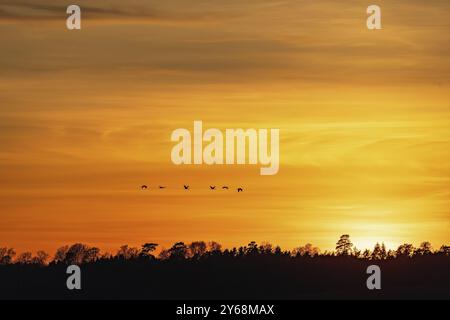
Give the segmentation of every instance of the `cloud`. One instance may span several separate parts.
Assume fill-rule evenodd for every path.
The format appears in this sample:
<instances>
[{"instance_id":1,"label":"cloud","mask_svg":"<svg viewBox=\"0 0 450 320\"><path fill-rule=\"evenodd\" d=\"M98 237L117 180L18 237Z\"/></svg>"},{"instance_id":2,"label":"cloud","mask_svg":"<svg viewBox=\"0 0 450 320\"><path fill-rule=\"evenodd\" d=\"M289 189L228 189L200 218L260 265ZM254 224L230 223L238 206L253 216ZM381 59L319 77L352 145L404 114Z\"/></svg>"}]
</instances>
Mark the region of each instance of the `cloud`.
<instances>
[{"instance_id":1,"label":"cloud","mask_svg":"<svg viewBox=\"0 0 450 320\"><path fill-rule=\"evenodd\" d=\"M185 0L157 1L111 1L84 0L76 2L82 7L82 18L86 18L82 32L69 34L64 25L67 1L23 1L0 0L0 22L12 24L0 31L4 48L0 54L0 68L8 77L70 72L87 73L114 78L127 77L143 83L162 84L197 84L254 82L305 83L321 83L328 85L335 82L351 84L389 85L422 84L441 86L448 82L448 53L450 49L446 40L448 25L435 26L435 22L445 19L445 10L438 11L416 1L403 4L382 3L384 27L383 31L371 33L365 29L365 9L358 1L350 1L343 4L330 1L227 1ZM46 29L38 34L29 32L26 22L44 23ZM420 23L417 27L404 17L419 17ZM421 7L425 13L419 16L418 11ZM439 1L443 9L447 4Z\"/></svg>"},{"instance_id":2,"label":"cloud","mask_svg":"<svg viewBox=\"0 0 450 320\"><path fill-rule=\"evenodd\" d=\"M76 2L82 10L82 17L90 21L103 21L112 20L116 23L129 21L133 21L141 23L173 23L202 22L214 20L222 17L217 11L205 10L189 10L185 11L173 9L177 4L170 7L165 5L162 6L156 2L150 3L143 1L128 1L126 2L114 0L106 1L92 1L82 0ZM0 21L20 22L39 21L48 21L46 22L58 21L66 18L66 9L69 4L65 1L54 1L50 2L42 1L38 3L34 1L13 1L5 0L0 2Z\"/></svg>"}]
</instances>

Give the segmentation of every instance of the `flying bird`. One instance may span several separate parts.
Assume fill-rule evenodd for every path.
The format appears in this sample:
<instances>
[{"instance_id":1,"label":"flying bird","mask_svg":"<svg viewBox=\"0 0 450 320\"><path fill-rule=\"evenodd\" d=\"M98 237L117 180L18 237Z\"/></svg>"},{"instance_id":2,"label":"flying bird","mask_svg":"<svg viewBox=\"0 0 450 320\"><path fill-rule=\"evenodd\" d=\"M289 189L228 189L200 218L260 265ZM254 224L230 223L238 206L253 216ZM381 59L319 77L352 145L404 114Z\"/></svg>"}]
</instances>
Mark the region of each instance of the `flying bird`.
<instances>
[{"instance_id":1,"label":"flying bird","mask_svg":"<svg viewBox=\"0 0 450 320\"><path fill-rule=\"evenodd\" d=\"M148 186L147 185L143 185L142 184L141 189L144 190L148 189Z\"/></svg>"},{"instance_id":2,"label":"flying bird","mask_svg":"<svg viewBox=\"0 0 450 320\"><path fill-rule=\"evenodd\" d=\"M243 192L243 189L241 188L237 188L237 192Z\"/></svg>"},{"instance_id":3,"label":"flying bird","mask_svg":"<svg viewBox=\"0 0 450 320\"><path fill-rule=\"evenodd\" d=\"M159 186L159 189L163 189L167 187L164 186Z\"/></svg>"},{"instance_id":4,"label":"flying bird","mask_svg":"<svg viewBox=\"0 0 450 320\"><path fill-rule=\"evenodd\" d=\"M210 186L210 189L213 190L217 187L215 186Z\"/></svg>"},{"instance_id":5,"label":"flying bird","mask_svg":"<svg viewBox=\"0 0 450 320\"><path fill-rule=\"evenodd\" d=\"M184 185L184 189L187 190L189 189L189 185Z\"/></svg>"},{"instance_id":6,"label":"flying bird","mask_svg":"<svg viewBox=\"0 0 450 320\"><path fill-rule=\"evenodd\" d=\"M229 187L227 186L223 186L222 189L227 189L228 191Z\"/></svg>"}]
</instances>

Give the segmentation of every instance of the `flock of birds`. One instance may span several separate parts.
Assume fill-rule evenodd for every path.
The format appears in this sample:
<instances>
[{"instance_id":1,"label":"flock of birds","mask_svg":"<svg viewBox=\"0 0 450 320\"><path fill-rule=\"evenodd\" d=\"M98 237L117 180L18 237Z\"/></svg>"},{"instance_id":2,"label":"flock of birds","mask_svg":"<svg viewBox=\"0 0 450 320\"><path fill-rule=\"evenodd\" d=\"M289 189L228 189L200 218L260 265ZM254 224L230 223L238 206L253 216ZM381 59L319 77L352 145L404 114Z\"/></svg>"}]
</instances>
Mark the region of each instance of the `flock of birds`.
<instances>
[{"instance_id":1,"label":"flock of birds","mask_svg":"<svg viewBox=\"0 0 450 320\"><path fill-rule=\"evenodd\" d=\"M146 190L150 188L146 185L142 185L141 188L141 190ZM242 187L238 187L236 190L238 191L236 192L242 192L244 191ZM184 189L185 190L189 190L190 186L188 185L183 185ZM216 186L211 186L211 185L209 186L210 190L215 190L216 188ZM164 189L167 187L165 186L159 185L158 188L160 189ZM229 190L229 187L227 186L222 186L222 189L227 190Z\"/></svg>"}]
</instances>

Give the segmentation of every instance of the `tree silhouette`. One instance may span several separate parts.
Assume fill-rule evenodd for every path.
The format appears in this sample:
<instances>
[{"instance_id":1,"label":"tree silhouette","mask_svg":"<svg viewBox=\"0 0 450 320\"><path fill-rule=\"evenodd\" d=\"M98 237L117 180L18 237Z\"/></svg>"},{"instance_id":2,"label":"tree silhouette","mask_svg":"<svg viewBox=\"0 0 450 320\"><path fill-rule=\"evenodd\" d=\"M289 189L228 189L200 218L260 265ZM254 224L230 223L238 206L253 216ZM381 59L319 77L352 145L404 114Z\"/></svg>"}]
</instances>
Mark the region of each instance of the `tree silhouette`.
<instances>
[{"instance_id":1,"label":"tree silhouette","mask_svg":"<svg viewBox=\"0 0 450 320\"><path fill-rule=\"evenodd\" d=\"M370 259L370 258L372 254L370 250L369 249L365 249L361 256L364 259Z\"/></svg>"},{"instance_id":2,"label":"tree silhouette","mask_svg":"<svg viewBox=\"0 0 450 320\"><path fill-rule=\"evenodd\" d=\"M57 252L58 258L58 262L62 262L66 264L77 264L77 265L85 263L93 262L97 260L100 250L99 248L94 247L90 247L81 243L77 243L70 246L66 251L66 247L61 247ZM56 255L55 258L56 261Z\"/></svg>"},{"instance_id":3,"label":"tree silhouette","mask_svg":"<svg viewBox=\"0 0 450 320\"><path fill-rule=\"evenodd\" d=\"M214 241L210 241L208 244L209 251L212 253L219 252L220 252L222 247L220 243Z\"/></svg>"},{"instance_id":4,"label":"tree silhouette","mask_svg":"<svg viewBox=\"0 0 450 320\"><path fill-rule=\"evenodd\" d=\"M273 252L273 248L272 244L271 244L267 242L263 242L259 247L258 251L262 254L271 254Z\"/></svg>"},{"instance_id":5,"label":"tree silhouette","mask_svg":"<svg viewBox=\"0 0 450 320\"><path fill-rule=\"evenodd\" d=\"M339 256L347 256L351 254L353 245L350 240L350 236L348 234L344 234L343 236L342 234L336 245L336 254Z\"/></svg>"},{"instance_id":6,"label":"tree silhouette","mask_svg":"<svg viewBox=\"0 0 450 320\"><path fill-rule=\"evenodd\" d=\"M46 252L42 250L37 251L35 258L34 256L33 258L33 262L31 263L41 265L45 265L48 258L49 258L49 254Z\"/></svg>"},{"instance_id":7,"label":"tree silhouette","mask_svg":"<svg viewBox=\"0 0 450 320\"><path fill-rule=\"evenodd\" d=\"M303 246L298 247L293 249L292 254L292 256L296 257L299 256L306 256L313 257L319 254L320 251L318 247L314 247L311 243L308 243Z\"/></svg>"},{"instance_id":8,"label":"tree silhouette","mask_svg":"<svg viewBox=\"0 0 450 320\"><path fill-rule=\"evenodd\" d=\"M207 246L205 242L203 241L193 241L188 247L188 253L189 257L196 258L198 258L204 255L207 249Z\"/></svg>"},{"instance_id":9,"label":"tree silhouette","mask_svg":"<svg viewBox=\"0 0 450 320\"><path fill-rule=\"evenodd\" d=\"M222 249L218 242L193 241L188 246L183 242L176 242L167 250L162 248L157 259L154 255L158 244L150 242L143 244L140 249L126 245L121 246L115 255L100 252L98 248L79 243L58 248L52 261L46 265L48 254L41 250L34 256L29 252L20 253L14 261L15 250L11 248L0 248L0 298L61 298L74 296L60 283L68 263L84 265L89 285L83 291L83 298L120 298L130 294L137 298L173 299L178 298L280 298L293 299L309 297L340 298L346 297L359 298L364 297L373 298L373 293L360 289L363 282L354 272L364 274L370 259L383 266L383 278L390 283L380 295L384 298L427 297L448 298L448 284L450 280L450 246L444 245L434 252L429 242L424 242L415 250L413 244L403 244L396 250L387 251L383 243L377 243L372 251L367 249L362 252L352 246L349 235L342 235L339 240L335 251L320 252L318 248L309 243L287 252L266 242L259 245L253 240L245 246Z\"/></svg>"},{"instance_id":10,"label":"tree silhouette","mask_svg":"<svg viewBox=\"0 0 450 320\"><path fill-rule=\"evenodd\" d=\"M15 250L12 248L2 247L4 248L0 248L0 265L2 265L11 264L13 261L13 259L16 254Z\"/></svg>"},{"instance_id":11,"label":"tree silhouette","mask_svg":"<svg viewBox=\"0 0 450 320\"><path fill-rule=\"evenodd\" d=\"M20 264L31 264L32 262L32 253L30 252L22 252L17 258L16 262Z\"/></svg>"},{"instance_id":12,"label":"tree silhouette","mask_svg":"<svg viewBox=\"0 0 450 320\"><path fill-rule=\"evenodd\" d=\"M440 248L439 253L445 255L450 255L450 246L442 245Z\"/></svg>"},{"instance_id":13,"label":"tree silhouette","mask_svg":"<svg viewBox=\"0 0 450 320\"><path fill-rule=\"evenodd\" d=\"M178 242L174 244L168 251L170 259L180 260L185 258L187 254L187 248L184 242Z\"/></svg>"},{"instance_id":14,"label":"tree silhouette","mask_svg":"<svg viewBox=\"0 0 450 320\"><path fill-rule=\"evenodd\" d=\"M120 247L120 248L117 252L116 257L120 259L127 260L135 259L135 258L139 256L139 249L135 247L129 247L128 245L124 245Z\"/></svg>"},{"instance_id":15,"label":"tree silhouette","mask_svg":"<svg viewBox=\"0 0 450 320\"><path fill-rule=\"evenodd\" d=\"M362 254L361 251L362 250L359 250L355 245L352 249L353 255L354 257L359 258L360 258Z\"/></svg>"},{"instance_id":16,"label":"tree silhouette","mask_svg":"<svg viewBox=\"0 0 450 320\"><path fill-rule=\"evenodd\" d=\"M390 248L387 252L387 258L390 259L396 258L396 251L391 249Z\"/></svg>"},{"instance_id":17,"label":"tree silhouette","mask_svg":"<svg viewBox=\"0 0 450 320\"><path fill-rule=\"evenodd\" d=\"M248 255L254 255L258 253L258 246L256 242L255 241L251 241L248 245L245 251L245 254Z\"/></svg>"},{"instance_id":18,"label":"tree silhouette","mask_svg":"<svg viewBox=\"0 0 450 320\"><path fill-rule=\"evenodd\" d=\"M413 245L405 243L399 246L396 252L396 255L399 257L411 257L414 255L415 249Z\"/></svg>"},{"instance_id":19,"label":"tree silhouette","mask_svg":"<svg viewBox=\"0 0 450 320\"><path fill-rule=\"evenodd\" d=\"M380 255L381 253L381 259L383 259L383 260L388 258L388 255L385 244L384 245L384 241L381 246L381 250Z\"/></svg>"},{"instance_id":20,"label":"tree silhouette","mask_svg":"<svg viewBox=\"0 0 450 320\"><path fill-rule=\"evenodd\" d=\"M162 248L162 250L160 252L158 256L160 260L166 260L170 258L170 255L169 250Z\"/></svg>"},{"instance_id":21,"label":"tree silhouette","mask_svg":"<svg viewBox=\"0 0 450 320\"><path fill-rule=\"evenodd\" d=\"M143 244L141 249L140 256L152 258L154 258L154 256L152 254L156 249L158 245L159 244L153 243L147 243Z\"/></svg>"},{"instance_id":22,"label":"tree silhouette","mask_svg":"<svg viewBox=\"0 0 450 320\"><path fill-rule=\"evenodd\" d=\"M386 254L386 250L383 243L383 246L382 246L377 242L375 246L373 252L372 250L371 259L374 260L380 260L385 259Z\"/></svg>"},{"instance_id":23,"label":"tree silhouette","mask_svg":"<svg viewBox=\"0 0 450 320\"><path fill-rule=\"evenodd\" d=\"M57 249L55 254L54 257L53 262L56 263L64 262L66 257L66 254L69 248L69 246L65 245L67 246L63 246Z\"/></svg>"},{"instance_id":24,"label":"tree silhouette","mask_svg":"<svg viewBox=\"0 0 450 320\"><path fill-rule=\"evenodd\" d=\"M420 244L419 248L417 248L416 253L417 254L422 255L431 254L432 252L432 247L430 242L426 241L425 241Z\"/></svg>"}]
</instances>

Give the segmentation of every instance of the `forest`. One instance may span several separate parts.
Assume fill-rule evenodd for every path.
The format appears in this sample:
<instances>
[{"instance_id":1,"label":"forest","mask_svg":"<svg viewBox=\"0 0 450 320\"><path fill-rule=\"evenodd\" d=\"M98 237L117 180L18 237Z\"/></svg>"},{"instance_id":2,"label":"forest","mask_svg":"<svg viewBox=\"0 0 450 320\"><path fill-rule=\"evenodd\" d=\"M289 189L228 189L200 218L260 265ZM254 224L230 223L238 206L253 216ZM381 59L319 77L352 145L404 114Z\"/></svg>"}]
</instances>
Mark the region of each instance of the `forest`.
<instances>
[{"instance_id":1,"label":"forest","mask_svg":"<svg viewBox=\"0 0 450 320\"><path fill-rule=\"evenodd\" d=\"M114 254L81 243L60 247L51 258L45 251L38 251L34 256L29 252L17 254L13 248L0 247L0 299L222 299L432 299L450 299L450 247L445 244L434 250L429 242L422 242L418 248L405 242L395 250L387 250L384 244L377 243L372 250L358 250L351 242L349 235L342 235L336 244L335 251L323 251L309 243L291 250L284 250L269 243L258 244L253 241L237 248L225 249L217 242L196 241L191 243L177 242L169 248L158 249L158 244L151 242L145 243L140 247L121 246ZM82 290L68 290L66 286L66 267L74 264L80 266L82 274ZM368 290L366 286L367 267L374 264L381 266L382 290Z\"/></svg>"}]
</instances>

